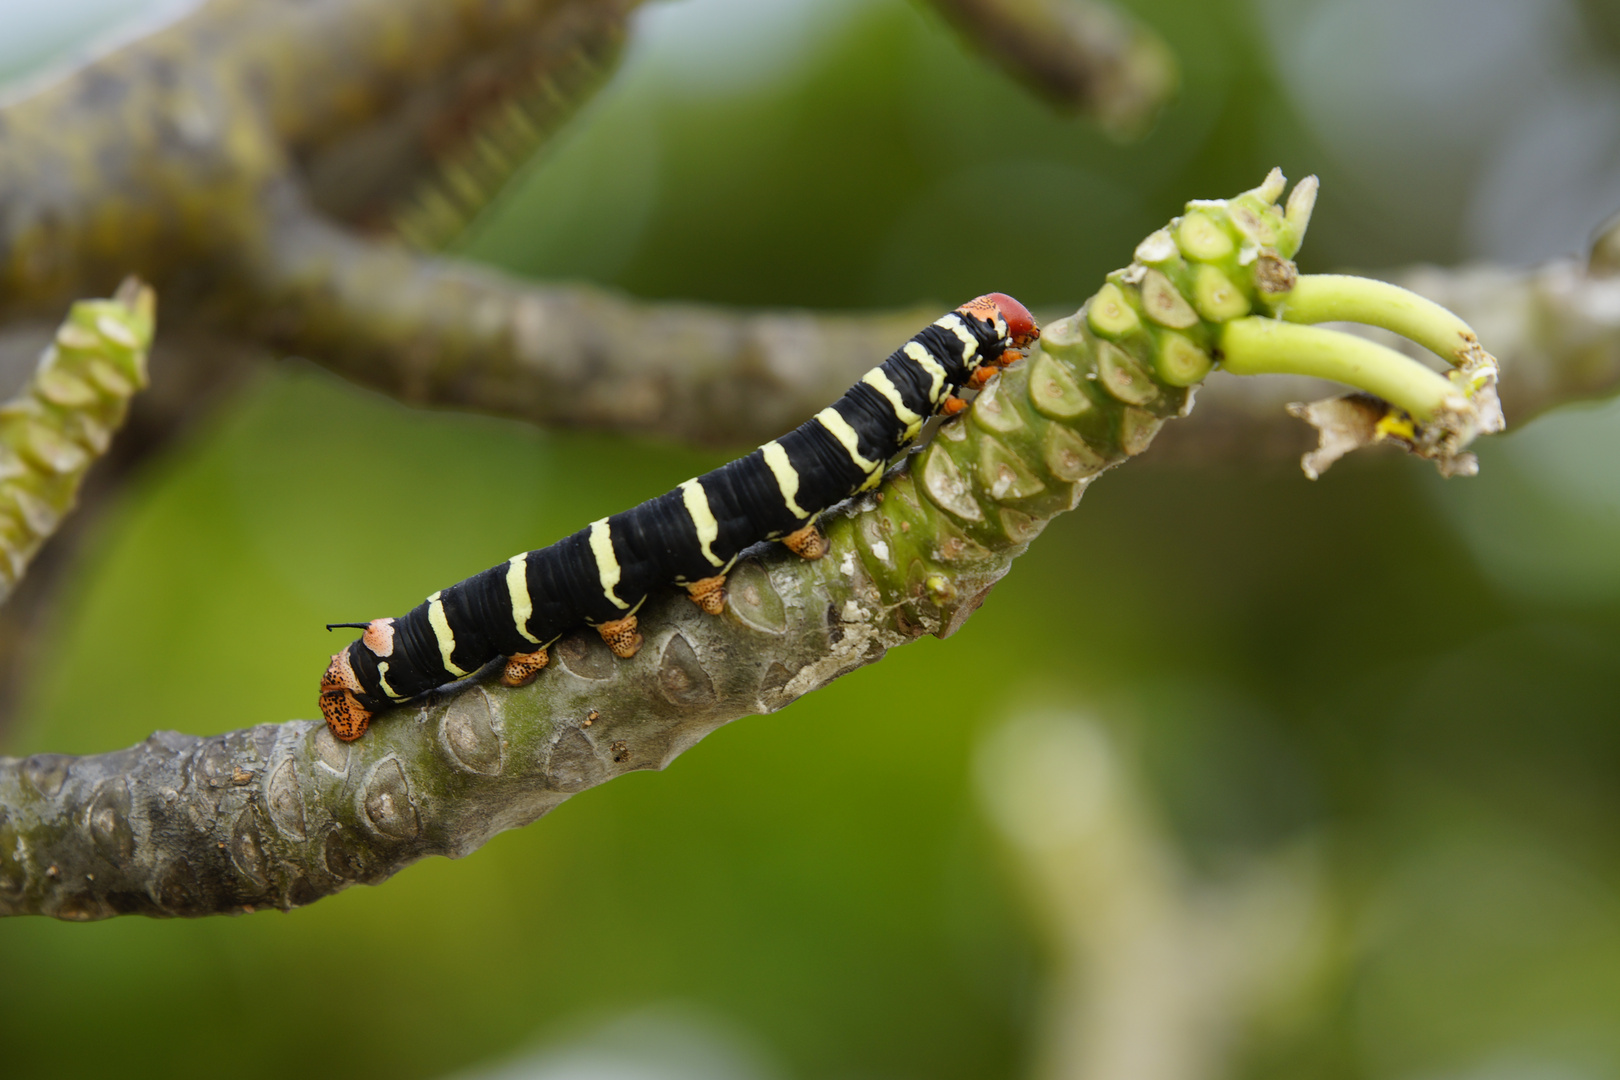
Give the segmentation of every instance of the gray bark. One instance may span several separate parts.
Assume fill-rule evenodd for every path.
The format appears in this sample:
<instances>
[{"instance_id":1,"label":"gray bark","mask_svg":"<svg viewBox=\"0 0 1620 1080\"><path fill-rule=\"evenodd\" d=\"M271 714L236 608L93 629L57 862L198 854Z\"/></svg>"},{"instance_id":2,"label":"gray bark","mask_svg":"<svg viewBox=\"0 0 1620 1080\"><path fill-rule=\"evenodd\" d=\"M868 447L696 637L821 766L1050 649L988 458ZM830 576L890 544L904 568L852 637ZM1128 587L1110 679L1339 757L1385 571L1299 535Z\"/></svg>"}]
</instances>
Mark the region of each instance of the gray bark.
<instances>
[{"instance_id":1,"label":"gray bark","mask_svg":"<svg viewBox=\"0 0 1620 1080\"><path fill-rule=\"evenodd\" d=\"M375 884L422 857L467 855L499 831L532 822L572 795L630 770L660 769L715 728L741 716L769 712L925 633L949 634L1007 569L1015 549L992 555L956 574L954 589L968 599L951 614L924 602L908 612L873 604L877 591L861 560L834 555L810 564L774 546L739 565L732 574L727 612L714 618L673 592L649 600L641 617L648 640L636 658L618 661L590 630L571 635L554 647L552 664L526 689L499 688L496 669L384 715L354 744L339 743L319 721L301 720L204 738L163 731L126 750L80 757L52 754L0 759L0 912L88 920L127 914L186 916L300 906L355 884Z\"/></svg>"}]
</instances>

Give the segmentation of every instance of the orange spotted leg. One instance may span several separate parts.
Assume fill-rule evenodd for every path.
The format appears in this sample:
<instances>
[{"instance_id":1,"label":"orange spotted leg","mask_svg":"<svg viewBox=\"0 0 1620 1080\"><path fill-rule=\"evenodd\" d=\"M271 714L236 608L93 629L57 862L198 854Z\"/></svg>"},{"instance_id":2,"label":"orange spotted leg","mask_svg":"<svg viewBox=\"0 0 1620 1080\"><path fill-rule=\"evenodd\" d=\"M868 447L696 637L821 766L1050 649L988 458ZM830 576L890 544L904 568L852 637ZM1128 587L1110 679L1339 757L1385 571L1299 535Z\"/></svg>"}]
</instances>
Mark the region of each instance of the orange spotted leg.
<instances>
[{"instance_id":1,"label":"orange spotted leg","mask_svg":"<svg viewBox=\"0 0 1620 1080\"><path fill-rule=\"evenodd\" d=\"M525 686L532 682L546 666L549 660L547 649L543 647L530 653L516 654L508 657L500 679L501 684L512 688Z\"/></svg>"},{"instance_id":2,"label":"orange spotted leg","mask_svg":"<svg viewBox=\"0 0 1620 1080\"><path fill-rule=\"evenodd\" d=\"M642 636L637 629L637 619L633 613L620 619L599 624L596 628L603 640L614 654L622 659L634 656L639 650L643 642Z\"/></svg>"},{"instance_id":3,"label":"orange spotted leg","mask_svg":"<svg viewBox=\"0 0 1620 1080\"><path fill-rule=\"evenodd\" d=\"M996 375L1002 370L1023 358L1023 354L1016 350L1009 349L1003 351L997 358L976 368L967 380L967 387L977 390L981 389Z\"/></svg>"},{"instance_id":4,"label":"orange spotted leg","mask_svg":"<svg viewBox=\"0 0 1620 1080\"><path fill-rule=\"evenodd\" d=\"M322 679L319 704L323 717L336 738L347 743L358 739L366 730L372 715L371 711L362 706L356 696L362 689L351 668L346 650L333 656L331 662Z\"/></svg>"},{"instance_id":5,"label":"orange spotted leg","mask_svg":"<svg viewBox=\"0 0 1620 1080\"><path fill-rule=\"evenodd\" d=\"M825 536L813 522L783 538L782 543L792 552L808 560L817 560L827 553L829 546Z\"/></svg>"},{"instance_id":6,"label":"orange spotted leg","mask_svg":"<svg viewBox=\"0 0 1620 1080\"><path fill-rule=\"evenodd\" d=\"M725 589L726 575L720 574L692 582L686 585L689 598L707 614L718 615L723 611L726 597Z\"/></svg>"}]
</instances>

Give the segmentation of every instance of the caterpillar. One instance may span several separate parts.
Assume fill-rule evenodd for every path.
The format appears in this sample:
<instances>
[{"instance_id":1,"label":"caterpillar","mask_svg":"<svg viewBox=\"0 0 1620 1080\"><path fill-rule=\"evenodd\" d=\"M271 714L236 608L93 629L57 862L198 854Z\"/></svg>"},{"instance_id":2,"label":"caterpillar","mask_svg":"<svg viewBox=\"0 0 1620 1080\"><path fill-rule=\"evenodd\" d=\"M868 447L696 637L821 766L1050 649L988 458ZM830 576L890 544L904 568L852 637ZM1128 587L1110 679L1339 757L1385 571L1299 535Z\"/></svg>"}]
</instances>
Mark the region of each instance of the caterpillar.
<instances>
[{"instance_id":1,"label":"caterpillar","mask_svg":"<svg viewBox=\"0 0 1620 1080\"><path fill-rule=\"evenodd\" d=\"M544 549L526 552L434 594L403 617L328 625L364 628L363 635L333 657L321 683L319 706L335 737L346 742L361 737L375 713L472 673L499 656L506 659L500 682L517 687L532 681L547 664L549 645L580 624L594 627L617 657L633 657L642 643L635 613L652 590L667 583L682 587L703 611L717 615L724 609L726 576L743 550L762 540L779 541L802 558L820 558L827 546L816 519L835 504L879 484L888 462L917 439L926 421L934 415L955 416L967 406L958 391L980 388L1040 336L1029 310L1006 294L991 293L966 303L921 330L831 405L788 434L650 501L596 522Z\"/></svg>"}]
</instances>

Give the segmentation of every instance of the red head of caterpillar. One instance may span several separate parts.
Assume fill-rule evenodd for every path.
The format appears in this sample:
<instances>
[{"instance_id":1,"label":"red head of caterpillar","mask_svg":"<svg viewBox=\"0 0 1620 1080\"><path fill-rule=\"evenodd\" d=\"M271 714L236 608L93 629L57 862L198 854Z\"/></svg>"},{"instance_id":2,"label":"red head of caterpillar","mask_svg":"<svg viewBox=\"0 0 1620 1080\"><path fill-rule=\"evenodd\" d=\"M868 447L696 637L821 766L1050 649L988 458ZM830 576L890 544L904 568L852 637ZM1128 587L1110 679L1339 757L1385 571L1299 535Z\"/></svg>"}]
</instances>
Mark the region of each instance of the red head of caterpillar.
<instances>
[{"instance_id":1,"label":"red head of caterpillar","mask_svg":"<svg viewBox=\"0 0 1620 1080\"><path fill-rule=\"evenodd\" d=\"M1025 349L1041 335L1033 315L1019 301L1003 293L991 293L980 296L958 308L959 313L976 318L993 320L998 318L1005 324L1006 335L1014 349Z\"/></svg>"},{"instance_id":2,"label":"red head of caterpillar","mask_svg":"<svg viewBox=\"0 0 1620 1080\"><path fill-rule=\"evenodd\" d=\"M1039 337L1040 332L1032 315L1019 301L1003 293L991 293L978 297L956 309L956 314L963 318L989 323L999 341L1005 342L1007 347L970 359L971 370L963 385L973 389L982 389L995 373L1022 358L1024 350ZM954 398L945 404L945 415L955 415L967 406L962 400Z\"/></svg>"}]
</instances>

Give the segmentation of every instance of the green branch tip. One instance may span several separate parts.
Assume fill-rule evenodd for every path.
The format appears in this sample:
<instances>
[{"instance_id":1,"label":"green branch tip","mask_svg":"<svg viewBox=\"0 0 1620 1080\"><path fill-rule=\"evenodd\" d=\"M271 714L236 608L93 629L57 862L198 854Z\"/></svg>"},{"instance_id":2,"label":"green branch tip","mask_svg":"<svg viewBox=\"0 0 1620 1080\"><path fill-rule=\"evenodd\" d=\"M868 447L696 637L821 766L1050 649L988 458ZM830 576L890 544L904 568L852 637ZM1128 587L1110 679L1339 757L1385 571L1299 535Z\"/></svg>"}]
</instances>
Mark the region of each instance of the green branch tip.
<instances>
[{"instance_id":1,"label":"green branch tip","mask_svg":"<svg viewBox=\"0 0 1620 1080\"><path fill-rule=\"evenodd\" d=\"M1273 167L1259 186L1242 194L1258 198L1265 204L1275 204L1282 195L1286 189L1286 178L1279 167Z\"/></svg>"},{"instance_id":2,"label":"green branch tip","mask_svg":"<svg viewBox=\"0 0 1620 1080\"><path fill-rule=\"evenodd\" d=\"M1328 378L1372 395L1350 404L1327 402L1290 408L1320 429L1323 445L1303 463L1313 478L1346 451L1374 442L1391 442L1434 460L1445 475L1471 474L1478 465L1461 450L1477 435L1504 427L1496 395L1497 363L1464 320L1441 306L1389 283L1342 275L1301 276L1292 260L1310 223L1320 187L1315 175L1300 182L1279 208L1287 183L1281 171L1274 168L1260 185L1228 200L1197 200L1187 203L1186 213L1138 245L1132 265L1115 273L1086 309L1089 329L1120 347L1137 343L1141 357L1166 385L1192 386L1209 370L1197 360L1200 350L1216 350L1225 369L1237 375L1290 374ZM1310 324L1333 321L1357 322L1393 331L1440 355L1456 368L1447 378L1392 349L1352 335L1314 328ZM1255 317L1256 309L1276 317Z\"/></svg>"},{"instance_id":3,"label":"green branch tip","mask_svg":"<svg viewBox=\"0 0 1620 1080\"><path fill-rule=\"evenodd\" d=\"M1291 323L1353 322L1384 328L1412 340L1453 365L1463 365L1479 346L1477 334L1464 320L1446 308L1404 288L1382 281L1347 275L1301 275L1290 292L1272 299L1274 315Z\"/></svg>"},{"instance_id":4,"label":"green branch tip","mask_svg":"<svg viewBox=\"0 0 1620 1080\"><path fill-rule=\"evenodd\" d=\"M16 397L0 405L0 601L6 597L25 572L32 559L75 504L78 490L90 465L109 448L113 433L123 423L131 396L147 384L147 355L154 328L156 300L152 289L130 277L109 300L77 301L45 350L30 382Z\"/></svg>"},{"instance_id":5,"label":"green branch tip","mask_svg":"<svg viewBox=\"0 0 1620 1080\"><path fill-rule=\"evenodd\" d=\"M1303 236L1307 229L1313 213L1320 184L1319 179L1314 175L1310 175L1300 182L1290 195L1286 205L1285 218L1298 235Z\"/></svg>"},{"instance_id":6,"label":"green branch tip","mask_svg":"<svg viewBox=\"0 0 1620 1080\"><path fill-rule=\"evenodd\" d=\"M1239 375L1284 374L1312 376L1338 382L1375 394L1423 421L1431 420L1456 390L1450 381L1393 349L1347 333L1250 316L1225 323L1219 337L1224 369Z\"/></svg>"}]
</instances>

